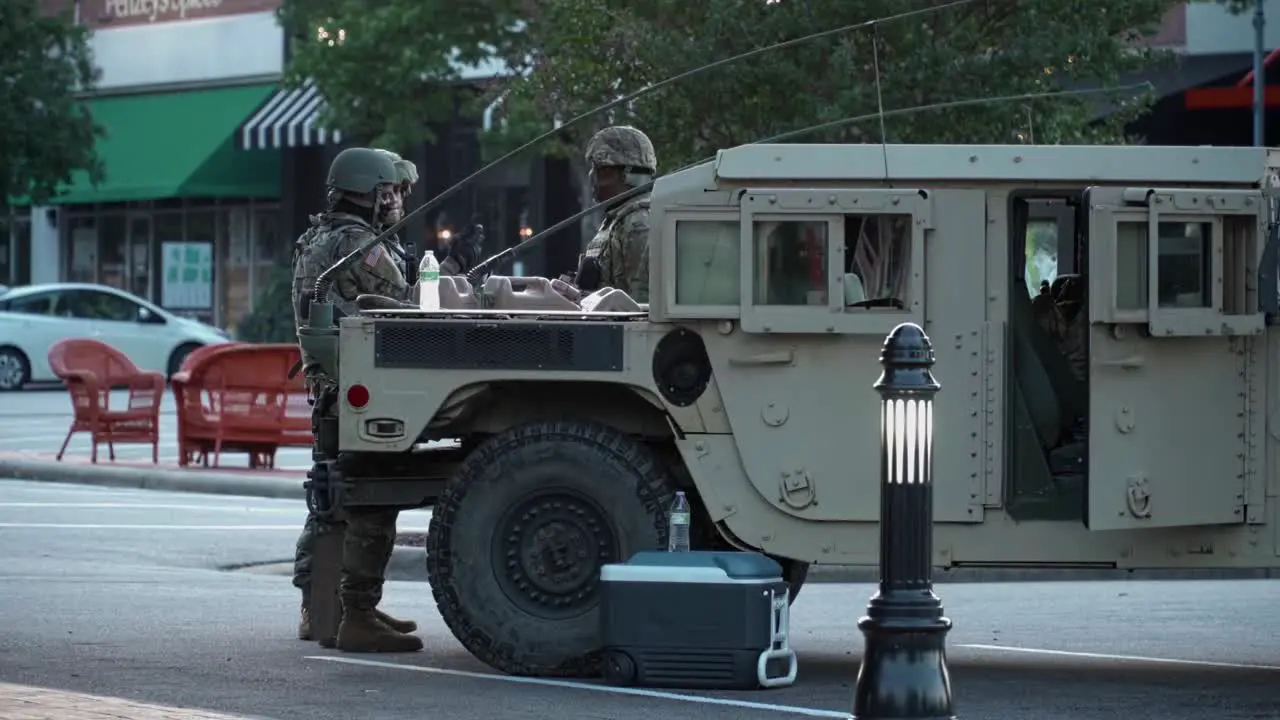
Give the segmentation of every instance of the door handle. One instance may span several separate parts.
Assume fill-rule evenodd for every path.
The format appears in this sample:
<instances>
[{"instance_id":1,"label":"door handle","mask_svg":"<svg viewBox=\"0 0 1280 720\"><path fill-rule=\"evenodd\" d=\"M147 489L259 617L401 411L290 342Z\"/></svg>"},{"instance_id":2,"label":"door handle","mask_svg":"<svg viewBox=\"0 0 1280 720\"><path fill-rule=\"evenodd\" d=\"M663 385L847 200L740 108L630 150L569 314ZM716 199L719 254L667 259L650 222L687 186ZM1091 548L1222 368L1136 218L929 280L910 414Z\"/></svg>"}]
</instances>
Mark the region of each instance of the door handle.
<instances>
[{"instance_id":1,"label":"door handle","mask_svg":"<svg viewBox=\"0 0 1280 720\"><path fill-rule=\"evenodd\" d=\"M1130 356L1130 357L1112 360L1103 360L1095 361L1095 365L1102 367L1119 367L1126 370L1137 369L1141 367L1146 363L1142 356Z\"/></svg>"}]
</instances>

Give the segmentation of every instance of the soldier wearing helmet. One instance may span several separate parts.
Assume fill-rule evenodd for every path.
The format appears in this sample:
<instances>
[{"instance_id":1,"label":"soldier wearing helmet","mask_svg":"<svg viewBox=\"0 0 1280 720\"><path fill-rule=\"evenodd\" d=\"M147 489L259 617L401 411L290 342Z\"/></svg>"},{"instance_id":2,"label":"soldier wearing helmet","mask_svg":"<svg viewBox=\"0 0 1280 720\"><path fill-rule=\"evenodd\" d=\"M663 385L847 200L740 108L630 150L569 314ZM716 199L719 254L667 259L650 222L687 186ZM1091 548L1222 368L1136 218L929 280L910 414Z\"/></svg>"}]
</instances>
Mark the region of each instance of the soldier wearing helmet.
<instances>
[{"instance_id":1,"label":"soldier wearing helmet","mask_svg":"<svg viewBox=\"0 0 1280 720\"><path fill-rule=\"evenodd\" d=\"M392 618L377 610L395 537L396 510L351 508L344 527L326 527L328 522L309 514L296 549L294 584L303 592L299 638L312 639L309 614L310 598L310 561L316 536L322 532L343 532L343 543L340 593L343 612L336 638L318 638L324 646L359 652L397 652L421 650L422 640L410 634L417 624ZM390 156L377 150L352 147L339 153L329 168L326 212L311 217L311 227L298 239L294 259L293 306L298 327L308 316L317 278L326 269L376 236L379 228L404 208L398 193L404 179ZM362 294L375 294L408 301L410 287L392 246L385 239L365 251L364 255L336 274L327 298L334 306L335 317L356 312L355 299ZM326 376L304 350L303 366L317 419L334 416L337 389L335 379Z\"/></svg>"},{"instance_id":2,"label":"soldier wearing helmet","mask_svg":"<svg viewBox=\"0 0 1280 720\"><path fill-rule=\"evenodd\" d=\"M392 161L399 181L396 186L396 201L384 208L376 226L379 231L389 228L402 220L404 216L404 209L413 187L419 181L416 165L391 151L383 149L375 150ZM412 285L417 278L418 258L413 248L403 245L398 236L391 236L385 241L394 254L408 283Z\"/></svg>"},{"instance_id":3,"label":"soldier wearing helmet","mask_svg":"<svg viewBox=\"0 0 1280 720\"><path fill-rule=\"evenodd\" d=\"M586 247L581 257L575 281L580 289L589 292L608 287L620 289L640 303L648 303L648 248L649 194L645 193L607 211L599 230ZM587 144L585 155L596 202L605 202L630 189L651 181L657 169L656 155L652 143L643 132L631 126L611 126L598 131Z\"/></svg>"}]
</instances>

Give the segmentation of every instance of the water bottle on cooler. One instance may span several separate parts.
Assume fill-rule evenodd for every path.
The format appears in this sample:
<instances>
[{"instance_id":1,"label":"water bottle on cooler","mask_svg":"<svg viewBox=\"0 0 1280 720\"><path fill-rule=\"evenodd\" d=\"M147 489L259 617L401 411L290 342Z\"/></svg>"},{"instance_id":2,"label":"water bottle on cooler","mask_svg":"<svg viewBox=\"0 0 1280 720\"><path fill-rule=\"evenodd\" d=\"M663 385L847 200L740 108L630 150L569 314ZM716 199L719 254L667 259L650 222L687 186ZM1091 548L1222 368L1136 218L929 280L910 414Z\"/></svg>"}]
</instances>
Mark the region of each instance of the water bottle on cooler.
<instances>
[{"instance_id":1,"label":"water bottle on cooler","mask_svg":"<svg viewBox=\"0 0 1280 720\"><path fill-rule=\"evenodd\" d=\"M429 250L424 253L418 269L419 306L422 311L435 311L441 309L439 292L440 274L440 266L433 252Z\"/></svg>"},{"instance_id":2,"label":"water bottle on cooler","mask_svg":"<svg viewBox=\"0 0 1280 720\"><path fill-rule=\"evenodd\" d=\"M679 490L669 512L669 529L668 552L690 552L690 535L691 513L689 504L684 492Z\"/></svg>"}]
</instances>

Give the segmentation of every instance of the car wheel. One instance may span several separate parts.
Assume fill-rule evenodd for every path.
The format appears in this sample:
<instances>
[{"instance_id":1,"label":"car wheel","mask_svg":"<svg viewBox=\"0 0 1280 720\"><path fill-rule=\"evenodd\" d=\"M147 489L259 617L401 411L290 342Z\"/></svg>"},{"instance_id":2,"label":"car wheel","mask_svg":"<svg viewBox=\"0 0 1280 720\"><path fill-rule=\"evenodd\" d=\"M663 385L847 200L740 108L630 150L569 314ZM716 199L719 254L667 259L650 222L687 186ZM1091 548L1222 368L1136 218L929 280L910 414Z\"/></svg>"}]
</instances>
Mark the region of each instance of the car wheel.
<instances>
[{"instance_id":1,"label":"car wheel","mask_svg":"<svg viewBox=\"0 0 1280 720\"><path fill-rule=\"evenodd\" d=\"M188 355L201 346L196 343L186 343L175 349L171 355L168 364L166 377L170 379L181 370L182 365Z\"/></svg>"},{"instance_id":2,"label":"car wheel","mask_svg":"<svg viewBox=\"0 0 1280 720\"><path fill-rule=\"evenodd\" d=\"M0 348L0 391L16 391L23 388L30 378L30 364L25 354L17 348L8 346Z\"/></svg>"}]
</instances>

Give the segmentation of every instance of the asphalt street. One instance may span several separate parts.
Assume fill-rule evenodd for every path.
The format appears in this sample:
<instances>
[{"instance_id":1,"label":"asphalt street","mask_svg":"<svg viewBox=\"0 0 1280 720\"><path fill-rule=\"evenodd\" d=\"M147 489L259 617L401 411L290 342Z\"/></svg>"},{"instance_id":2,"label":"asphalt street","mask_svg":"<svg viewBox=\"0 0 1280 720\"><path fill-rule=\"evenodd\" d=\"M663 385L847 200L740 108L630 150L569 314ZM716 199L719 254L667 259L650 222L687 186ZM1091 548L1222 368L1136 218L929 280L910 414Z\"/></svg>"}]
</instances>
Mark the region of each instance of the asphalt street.
<instances>
[{"instance_id":1,"label":"asphalt street","mask_svg":"<svg viewBox=\"0 0 1280 720\"><path fill-rule=\"evenodd\" d=\"M351 656L295 640L297 595L286 578L220 568L289 558L304 509L291 501L0 481L0 548L9 560L0 569L0 680L281 720L557 718L712 720L840 716L848 710L862 643L854 624L873 588L864 584L817 584L807 587L793 608L792 641L800 656L800 680L791 688L749 693L624 693L589 683L551 683L502 677L472 659L443 627L425 583L389 583L384 609L418 621L428 650L413 655ZM960 718L1109 720L1113 718L1256 720L1280 718L1280 615L1274 612L1280 580L946 584L938 589L956 626L949 637L950 666ZM427 512L417 510L401 519L403 532L425 528Z\"/></svg>"},{"instance_id":2,"label":"asphalt street","mask_svg":"<svg viewBox=\"0 0 1280 720\"><path fill-rule=\"evenodd\" d=\"M68 393L60 386L46 386L41 388L0 394L0 453L31 453L51 456L56 455L70 426L73 415ZM170 390L166 389L161 411L159 463L172 465L178 462L176 435L177 424L174 399ZM306 448L282 448L277 452L276 467L283 470L307 470L310 466L310 450ZM151 462L151 446L142 444L116 445L116 459L134 462ZM67 451L68 456L89 457L90 445L88 434L80 433L73 437ZM221 465L230 468L245 468L249 465L245 454L225 454ZM111 393L111 408L127 407L128 394L125 390ZM99 463L107 460L107 447L99 446Z\"/></svg>"}]
</instances>

